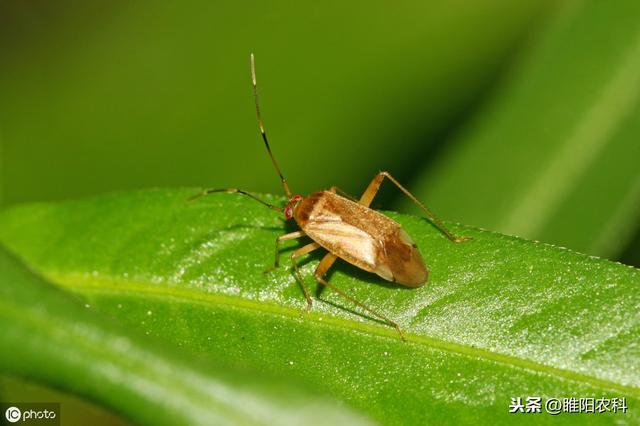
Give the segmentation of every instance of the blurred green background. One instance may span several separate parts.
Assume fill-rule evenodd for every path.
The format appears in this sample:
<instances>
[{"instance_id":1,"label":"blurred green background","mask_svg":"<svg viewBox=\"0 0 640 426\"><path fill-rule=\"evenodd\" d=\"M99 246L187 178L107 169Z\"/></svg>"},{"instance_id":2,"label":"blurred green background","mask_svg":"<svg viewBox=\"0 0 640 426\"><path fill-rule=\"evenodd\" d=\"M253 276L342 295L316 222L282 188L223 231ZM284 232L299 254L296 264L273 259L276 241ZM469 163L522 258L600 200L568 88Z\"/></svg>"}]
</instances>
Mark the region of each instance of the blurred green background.
<instances>
[{"instance_id":1,"label":"blurred green background","mask_svg":"<svg viewBox=\"0 0 640 426\"><path fill-rule=\"evenodd\" d=\"M56 200L140 187L179 186L238 187L255 192L282 192L258 135L249 76L249 52L256 54L263 113L272 147L293 190L304 194L333 184L358 195L378 170L389 170L444 219L555 244L640 266L640 4L634 0L614 2L529 0L516 2L501 0L434 2L266 2L118 1L0 2L0 202L4 205L31 201ZM376 203L379 207L417 212L399 193L387 186Z\"/></svg>"},{"instance_id":2,"label":"blurred green background","mask_svg":"<svg viewBox=\"0 0 640 426\"><path fill-rule=\"evenodd\" d=\"M107 2L5 3L2 11L0 59L1 117L4 159L4 203L60 199L114 190L154 186L236 186L255 191L282 192L258 135L249 76L249 52L256 55L265 122L277 157L294 190L303 193L336 184L353 193L362 191L378 169L388 169L409 184L423 166L437 159L431 152L447 142L450 133L469 118L508 67L510 60L549 6L549 2L530 0L515 4L505 0L477 2L401 2L391 7L387 2L330 2L321 4L292 2Z\"/></svg>"}]
</instances>

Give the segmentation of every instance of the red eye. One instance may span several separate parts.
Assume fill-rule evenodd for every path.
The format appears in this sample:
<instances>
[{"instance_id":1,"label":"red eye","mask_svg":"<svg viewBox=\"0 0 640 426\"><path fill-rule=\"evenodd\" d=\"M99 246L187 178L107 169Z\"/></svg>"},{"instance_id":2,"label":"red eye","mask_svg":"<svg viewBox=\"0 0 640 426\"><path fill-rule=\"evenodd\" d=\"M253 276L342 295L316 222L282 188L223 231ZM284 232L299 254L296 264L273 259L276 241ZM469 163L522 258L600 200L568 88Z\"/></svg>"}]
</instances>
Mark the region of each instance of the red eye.
<instances>
[{"instance_id":1,"label":"red eye","mask_svg":"<svg viewBox=\"0 0 640 426\"><path fill-rule=\"evenodd\" d=\"M285 207L284 212L286 218L289 219L293 217L293 209L297 204L298 202L302 200L303 197L299 195L294 195L288 202Z\"/></svg>"}]
</instances>

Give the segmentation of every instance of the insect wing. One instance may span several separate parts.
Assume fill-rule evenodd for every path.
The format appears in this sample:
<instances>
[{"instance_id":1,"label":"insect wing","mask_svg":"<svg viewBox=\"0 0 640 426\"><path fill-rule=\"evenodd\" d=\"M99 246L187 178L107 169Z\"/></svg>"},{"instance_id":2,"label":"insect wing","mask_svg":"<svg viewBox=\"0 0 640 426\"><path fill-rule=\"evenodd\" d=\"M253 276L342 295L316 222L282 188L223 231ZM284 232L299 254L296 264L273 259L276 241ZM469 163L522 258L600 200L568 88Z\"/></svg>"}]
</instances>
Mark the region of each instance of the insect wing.
<instances>
[{"instance_id":1,"label":"insect wing","mask_svg":"<svg viewBox=\"0 0 640 426\"><path fill-rule=\"evenodd\" d=\"M348 223L343 222L339 217L332 216L324 217L320 216L309 222L306 226L304 230L312 239L333 253L347 261L366 270L371 271L375 269L377 254L380 249L380 244L369 234L363 230Z\"/></svg>"}]
</instances>

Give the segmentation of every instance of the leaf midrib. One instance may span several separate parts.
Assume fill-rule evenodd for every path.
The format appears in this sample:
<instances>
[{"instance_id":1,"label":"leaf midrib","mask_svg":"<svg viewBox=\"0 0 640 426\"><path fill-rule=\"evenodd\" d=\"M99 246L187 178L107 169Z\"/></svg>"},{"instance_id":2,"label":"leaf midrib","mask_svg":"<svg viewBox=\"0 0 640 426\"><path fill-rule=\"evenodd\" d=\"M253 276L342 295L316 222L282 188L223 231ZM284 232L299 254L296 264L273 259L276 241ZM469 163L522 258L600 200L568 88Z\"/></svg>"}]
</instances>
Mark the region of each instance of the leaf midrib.
<instances>
[{"instance_id":1,"label":"leaf midrib","mask_svg":"<svg viewBox=\"0 0 640 426\"><path fill-rule=\"evenodd\" d=\"M197 292L190 289L152 285L142 281L117 279L112 277L88 276L83 273L70 273L50 272L44 274L48 279L78 293L113 294L146 294L159 299L168 298L193 301L199 303L211 302L249 311L257 311L285 316L291 318L300 318L303 311L265 302L257 302L243 298L219 294ZM489 351L473 346L455 343L432 337L418 335L404 330L407 342L438 350L497 363L513 368L520 368L557 377L563 379L629 395L640 398L640 388L621 384L573 371L547 365L509 355ZM312 320L317 324L328 324L382 337L399 339L397 332L385 326L347 320L324 312L320 313L312 311L304 314L306 320Z\"/></svg>"}]
</instances>

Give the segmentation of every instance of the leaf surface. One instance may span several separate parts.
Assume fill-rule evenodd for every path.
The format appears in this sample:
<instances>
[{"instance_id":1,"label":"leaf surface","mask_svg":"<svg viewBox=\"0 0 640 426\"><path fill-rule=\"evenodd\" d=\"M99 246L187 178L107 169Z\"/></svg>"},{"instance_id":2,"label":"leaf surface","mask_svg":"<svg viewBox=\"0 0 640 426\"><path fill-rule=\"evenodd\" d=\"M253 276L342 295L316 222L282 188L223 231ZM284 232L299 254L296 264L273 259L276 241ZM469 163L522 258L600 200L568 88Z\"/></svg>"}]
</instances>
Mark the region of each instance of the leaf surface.
<instances>
[{"instance_id":1,"label":"leaf surface","mask_svg":"<svg viewBox=\"0 0 640 426\"><path fill-rule=\"evenodd\" d=\"M512 397L627 397L628 413L585 416L594 423L637 423L640 394L640 272L633 268L551 246L451 224L455 233L473 236L474 240L454 245L422 218L390 213L416 241L430 269L430 283L416 290L397 287L348 265L338 264L330 279L337 286L400 323L409 339L403 343L393 329L369 318L330 290L322 292L311 313L304 313L305 300L288 266L288 255L298 243L290 241L283 250L284 265L269 274L262 273L273 261L274 239L290 230L276 213L236 194L215 194L192 203L184 202L197 189L148 191L107 195L85 200L13 207L0 213L0 240L52 282L83 297L87 303L121 322L201 355L283 376L297 378L344 401L384 424L508 422L519 416L520 420L580 422L579 417L510 415L507 410ZM312 274L321 252L302 259L302 272L313 289ZM284 200L266 196L262 197L276 204Z\"/></svg>"},{"instance_id":2,"label":"leaf surface","mask_svg":"<svg viewBox=\"0 0 640 426\"><path fill-rule=\"evenodd\" d=\"M77 394L98 402L129 418L137 424L162 425L190 424L198 425L349 424L369 424L363 418L346 409L288 383L268 381L260 375L234 369L211 358L206 363L169 345L161 344L137 332L132 332L87 308L42 280L6 251L0 247L0 368L3 373L20 376ZM58 415L62 425L71 422L74 416L62 403Z\"/></svg>"}]
</instances>

